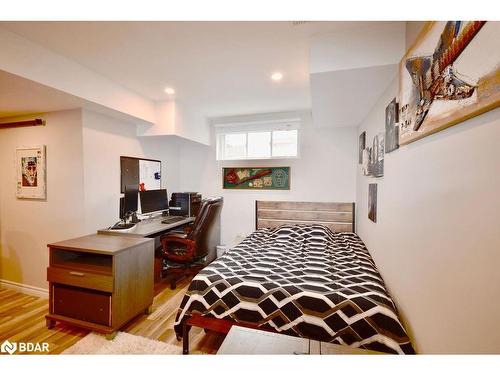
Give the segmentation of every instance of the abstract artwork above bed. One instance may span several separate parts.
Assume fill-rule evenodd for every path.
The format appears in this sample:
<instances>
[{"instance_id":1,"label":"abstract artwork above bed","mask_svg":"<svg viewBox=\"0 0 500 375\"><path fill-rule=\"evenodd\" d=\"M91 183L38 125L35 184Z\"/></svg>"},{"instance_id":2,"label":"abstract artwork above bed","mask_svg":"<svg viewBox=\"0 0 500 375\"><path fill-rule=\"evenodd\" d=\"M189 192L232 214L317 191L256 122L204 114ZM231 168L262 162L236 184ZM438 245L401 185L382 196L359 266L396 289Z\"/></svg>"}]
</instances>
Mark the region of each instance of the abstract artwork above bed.
<instances>
[{"instance_id":1,"label":"abstract artwork above bed","mask_svg":"<svg viewBox=\"0 0 500 375\"><path fill-rule=\"evenodd\" d=\"M265 228L257 230L236 247L227 251L224 255L203 269L192 281L183 299L176 318L175 328L177 335L181 335L183 321L194 313L210 317L248 324L277 331L286 334L391 353L407 354L415 353L405 329L399 320L396 308L372 259L360 238L353 232L334 233L322 224L305 225L285 225L272 229Z\"/></svg>"},{"instance_id":2,"label":"abstract artwork above bed","mask_svg":"<svg viewBox=\"0 0 500 375\"><path fill-rule=\"evenodd\" d=\"M498 39L500 31L500 22L468 21L428 22L414 45L403 58L400 64L399 83L400 122L399 137L400 144L406 144L441 130L492 109L500 106L500 48L498 48Z\"/></svg>"}]
</instances>

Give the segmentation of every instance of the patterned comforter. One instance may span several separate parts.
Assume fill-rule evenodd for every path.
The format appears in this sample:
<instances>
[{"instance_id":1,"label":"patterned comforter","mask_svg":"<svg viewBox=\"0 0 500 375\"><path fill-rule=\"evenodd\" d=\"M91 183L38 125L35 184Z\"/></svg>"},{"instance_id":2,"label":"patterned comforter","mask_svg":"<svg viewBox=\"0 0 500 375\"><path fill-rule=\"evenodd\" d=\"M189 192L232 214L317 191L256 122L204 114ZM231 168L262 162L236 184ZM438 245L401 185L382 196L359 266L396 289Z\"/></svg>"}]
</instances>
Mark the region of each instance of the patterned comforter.
<instances>
[{"instance_id":1,"label":"patterned comforter","mask_svg":"<svg viewBox=\"0 0 500 375\"><path fill-rule=\"evenodd\" d=\"M259 229L249 236L244 241L202 270L192 281L178 311L175 324L176 333L181 336L182 322L193 313L240 322L250 323L286 334L391 353L407 354L415 353L406 332L398 317L395 305L385 289L384 283L369 253L360 238L354 233L347 232L335 233L321 225L284 225L273 229Z\"/></svg>"}]
</instances>

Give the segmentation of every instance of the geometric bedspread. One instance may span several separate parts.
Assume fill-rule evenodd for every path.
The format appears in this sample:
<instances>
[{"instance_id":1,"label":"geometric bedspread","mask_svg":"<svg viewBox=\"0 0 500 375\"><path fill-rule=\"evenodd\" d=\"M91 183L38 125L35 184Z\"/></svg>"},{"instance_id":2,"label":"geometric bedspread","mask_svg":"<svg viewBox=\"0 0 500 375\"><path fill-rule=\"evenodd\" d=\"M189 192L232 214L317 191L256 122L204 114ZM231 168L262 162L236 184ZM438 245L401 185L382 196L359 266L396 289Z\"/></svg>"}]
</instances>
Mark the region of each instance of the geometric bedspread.
<instances>
[{"instance_id":1,"label":"geometric bedspread","mask_svg":"<svg viewBox=\"0 0 500 375\"><path fill-rule=\"evenodd\" d=\"M406 332L398 317L395 305L385 289L384 283L369 253L361 240L354 232L334 232L321 224L306 225L285 225L272 229L258 229L236 247L225 252L223 256L210 264L194 277L182 302L176 318L175 329L177 334L181 336L182 322L194 312L206 316L248 323L286 334L391 353L412 354L414 350Z\"/></svg>"}]
</instances>

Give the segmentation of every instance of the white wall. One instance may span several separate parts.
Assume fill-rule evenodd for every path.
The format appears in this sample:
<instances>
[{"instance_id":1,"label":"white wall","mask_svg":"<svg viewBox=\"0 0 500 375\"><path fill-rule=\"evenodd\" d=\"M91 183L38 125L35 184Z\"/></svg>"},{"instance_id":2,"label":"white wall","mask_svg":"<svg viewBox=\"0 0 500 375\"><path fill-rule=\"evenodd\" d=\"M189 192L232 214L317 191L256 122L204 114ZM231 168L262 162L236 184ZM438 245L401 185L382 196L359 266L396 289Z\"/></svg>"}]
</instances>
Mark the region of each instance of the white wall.
<instances>
[{"instance_id":1,"label":"white wall","mask_svg":"<svg viewBox=\"0 0 500 375\"><path fill-rule=\"evenodd\" d=\"M310 74L312 113L315 127L340 127L351 126L356 127L366 116L386 87L398 69L398 64L388 64L390 65L374 66L370 67Z\"/></svg>"},{"instance_id":2,"label":"white wall","mask_svg":"<svg viewBox=\"0 0 500 375\"><path fill-rule=\"evenodd\" d=\"M37 115L46 120L46 126L39 127L4 129L0 130L0 238L0 279L47 289L46 268L48 264L47 244L82 235L93 233L98 229L111 225L118 220L120 188L120 155L158 159L162 161L162 185L171 191L178 190L178 140L174 137L137 138L135 125L87 110L74 110ZM47 144L47 199L43 201L15 199L15 148L22 145L34 145Z\"/></svg>"},{"instance_id":3,"label":"white wall","mask_svg":"<svg viewBox=\"0 0 500 375\"><path fill-rule=\"evenodd\" d=\"M118 220L120 189L120 156L142 157L162 160L162 187L167 188L170 193L178 189L178 180L177 139L170 137L137 137L134 124L122 122L111 117L88 111L83 111L83 151L85 214L85 230L89 233L112 224Z\"/></svg>"},{"instance_id":4,"label":"white wall","mask_svg":"<svg viewBox=\"0 0 500 375\"><path fill-rule=\"evenodd\" d=\"M500 164L500 149L497 144L500 137L500 108L403 147L385 156L384 178L364 177L358 165L357 182L357 231L369 249L410 331L417 350L422 353L500 353L500 301L500 274L497 269L500 264L500 200L498 194L500 190L500 177L497 172ZM371 142L375 134L384 130L385 106L396 96L397 84L395 80L359 127L358 132L367 131L367 144ZM377 223L370 222L367 217L368 183L378 183L378 200Z\"/></svg>"},{"instance_id":5,"label":"white wall","mask_svg":"<svg viewBox=\"0 0 500 375\"><path fill-rule=\"evenodd\" d=\"M0 134L0 263L0 279L4 279L47 289L46 278L46 268L48 264L48 256L47 243L58 241L84 234L83 227L83 174L81 116L81 110L73 110L46 114L37 116L46 120L46 126L40 127L1 129ZM45 144L47 148L47 201L16 199L15 149L19 146L31 146Z\"/></svg>"},{"instance_id":6,"label":"white wall","mask_svg":"<svg viewBox=\"0 0 500 375\"><path fill-rule=\"evenodd\" d=\"M392 21L378 22L361 22L354 28L344 29L316 35L311 38L309 69L309 73L318 73L347 70L394 64L398 63L405 50L405 32L406 22L398 22Z\"/></svg>"},{"instance_id":7,"label":"white wall","mask_svg":"<svg viewBox=\"0 0 500 375\"><path fill-rule=\"evenodd\" d=\"M405 41L406 45L406 50L410 48L416 39L425 24L425 21L410 21L406 22L406 37Z\"/></svg>"},{"instance_id":8,"label":"white wall","mask_svg":"<svg viewBox=\"0 0 500 375\"><path fill-rule=\"evenodd\" d=\"M133 117L140 122L144 121L155 124L156 119L154 102L145 98L107 78L81 65L38 44L0 27L0 45L2 45L2 54L0 58L0 69L8 72L56 89L71 95Z\"/></svg>"},{"instance_id":9,"label":"white wall","mask_svg":"<svg viewBox=\"0 0 500 375\"><path fill-rule=\"evenodd\" d=\"M182 141L179 146L180 188L185 191L200 191L204 196L213 195L224 196L224 205L221 216L222 234L222 242L233 246L240 238L255 230L255 200L335 201L353 202L355 198L357 147L356 128L313 128L310 123L306 123L300 134L301 141L300 158L287 160L233 161L217 162L214 141L211 146L204 146L188 141ZM222 168L233 166L291 166L291 191L278 191L226 190L222 189Z\"/></svg>"}]
</instances>

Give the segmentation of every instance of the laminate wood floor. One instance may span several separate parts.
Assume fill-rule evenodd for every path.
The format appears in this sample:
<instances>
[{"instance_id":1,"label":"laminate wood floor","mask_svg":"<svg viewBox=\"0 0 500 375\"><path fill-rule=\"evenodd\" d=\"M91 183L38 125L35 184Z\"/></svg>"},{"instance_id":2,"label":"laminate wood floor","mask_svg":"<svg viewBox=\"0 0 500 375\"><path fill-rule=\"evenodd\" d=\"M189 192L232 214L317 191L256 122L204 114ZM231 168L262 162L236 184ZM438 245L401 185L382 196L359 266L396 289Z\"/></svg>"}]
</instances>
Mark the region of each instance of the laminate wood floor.
<instances>
[{"instance_id":1,"label":"laminate wood floor","mask_svg":"<svg viewBox=\"0 0 500 375\"><path fill-rule=\"evenodd\" d=\"M48 300L20 293L13 290L0 288L0 343L7 339L13 342L49 342L49 354L56 354L60 353L87 335L90 331L59 323L51 331L45 327L45 316L48 312ZM190 280L179 282L176 290L171 290L167 284L155 285L156 296L153 303L153 313L147 316L141 315L126 325L121 330L132 334L165 342L179 347L182 353L182 342L177 341L173 327L177 310L186 291ZM212 332L205 333L202 328L193 327L190 332L190 354L216 354L225 336Z\"/></svg>"}]
</instances>

